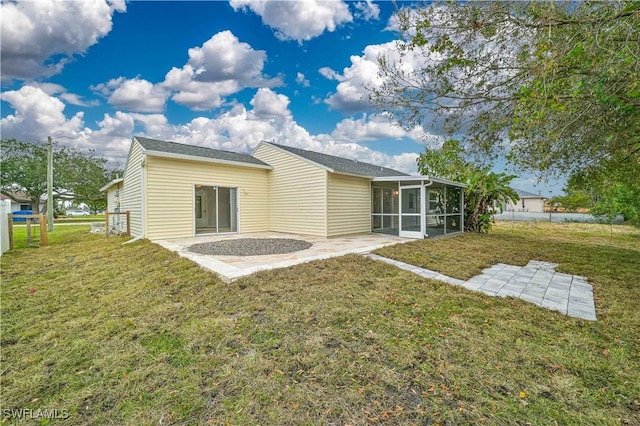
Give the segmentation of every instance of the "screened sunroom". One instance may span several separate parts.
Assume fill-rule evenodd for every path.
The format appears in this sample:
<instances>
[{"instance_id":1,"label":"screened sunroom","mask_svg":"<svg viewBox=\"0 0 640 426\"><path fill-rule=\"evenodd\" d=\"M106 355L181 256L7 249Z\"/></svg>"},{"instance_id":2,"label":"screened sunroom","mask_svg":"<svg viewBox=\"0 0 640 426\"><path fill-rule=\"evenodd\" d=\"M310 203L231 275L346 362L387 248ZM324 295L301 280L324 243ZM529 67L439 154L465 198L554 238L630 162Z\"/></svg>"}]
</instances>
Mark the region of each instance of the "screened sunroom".
<instances>
[{"instance_id":1,"label":"screened sunroom","mask_svg":"<svg viewBox=\"0 0 640 426\"><path fill-rule=\"evenodd\" d=\"M464 202L464 184L437 178L422 176L391 176L372 178L372 199L371 217L372 231L409 238L426 238L463 232L464 226L463 210Z\"/></svg>"}]
</instances>

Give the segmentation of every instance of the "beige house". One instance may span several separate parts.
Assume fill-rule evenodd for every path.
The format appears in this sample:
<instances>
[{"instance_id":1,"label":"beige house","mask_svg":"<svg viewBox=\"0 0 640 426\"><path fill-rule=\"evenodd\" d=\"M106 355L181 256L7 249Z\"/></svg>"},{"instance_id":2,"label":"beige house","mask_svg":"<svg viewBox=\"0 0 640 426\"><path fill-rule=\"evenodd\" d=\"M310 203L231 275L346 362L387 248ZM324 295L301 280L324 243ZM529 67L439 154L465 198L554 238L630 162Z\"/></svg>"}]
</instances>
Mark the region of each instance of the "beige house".
<instances>
[{"instance_id":1,"label":"beige house","mask_svg":"<svg viewBox=\"0 0 640 426\"><path fill-rule=\"evenodd\" d=\"M416 238L460 232L463 228L462 209L464 184L423 176L411 176L395 170L361 162L263 141L249 155L139 137L133 137L123 177L110 182L102 188L108 195L108 212L130 212L131 236L152 239L161 239L225 233L278 232L304 234L326 237L361 233L380 232ZM124 225L122 216L111 215L110 228L122 230Z\"/></svg>"},{"instance_id":2,"label":"beige house","mask_svg":"<svg viewBox=\"0 0 640 426\"><path fill-rule=\"evenodd\" d=\"M503 207L503 211L528 212L544 212L545 204L547 198L542 196L538 194L534 194L523 190L515 189L519 196L519 200L516 204L510 201L506 203Z\"/></svg>"}]
</instances>

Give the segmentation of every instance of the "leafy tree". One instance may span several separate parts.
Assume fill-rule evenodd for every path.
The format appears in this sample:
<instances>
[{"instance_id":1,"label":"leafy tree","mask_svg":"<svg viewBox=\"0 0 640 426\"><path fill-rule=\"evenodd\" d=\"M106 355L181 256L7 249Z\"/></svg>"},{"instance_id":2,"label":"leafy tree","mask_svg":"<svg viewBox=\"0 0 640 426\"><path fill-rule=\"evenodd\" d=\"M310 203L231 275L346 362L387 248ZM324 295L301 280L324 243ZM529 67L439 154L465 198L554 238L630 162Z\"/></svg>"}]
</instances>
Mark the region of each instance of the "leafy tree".
<instances>
[{"instance_id":1,"label":"leafy tree","mask_svg":"<svg viewBox=\"0 0 640 426\"><path fill-rule=\"evenodd\" d=\"M5 194L16 191L23 191L30 199L32 203L32 209L36 212L40 211L40 199L47 191L47 150L41 145L24 142L13 139L2 139L0 146L1 151L0 155L2 166L0 170L0 185L1 191Z\"/></svg>"},{"instance_id":2,"label":"leafy tree","mask_svg":"<svg viewBox=\"0 0 640 426\"><path fill-rule=\"evenodd\" d=\"M106 196L100 193L99 188L112 178L117 171L110 166L107 160L96 156L94 152L86 154L74 149L56 146L54 150L54 199L63 196L73 196L77 202L83 202L88 205L91 210L99 210L106 206ZM39 143L31 143L10 139L2 139L0 142L2 167L0 174L0 190L5 193L13 191L24 191L32 202L32 209L40 212L40 200L47 191L47 145Z\"/></svg>"},{"instance_id":3,"label":"leafy tree","mask_svg":"<svg viewBox=\"0 0 640 426\"><path fill-rule=\"evenodd\" d=\"M591 197L586 191L580 190L573 190L565 188L565 195L553 197L550 201L551 206L560 206L564 208L570 212L575 212L582 208L590 208L593 204Z\"/></svg>"},{"instance_id":4,"label":"leafy tree","mask_svg":"<svg viewBox=\"0 0 640 426\"><path fill-rule=\"evenodd\" d=\"M570 177L567 187L575 191L582 191L589 194L593 204L591 211L592 215L599 216L604 222L610 222L622 213L624 220L635 226L640 226L640 169L630 162L620 165L616 168L589 168Z\"/></svg>"},{"instance_id":5,"label":"leafy tree","mask_svg":"<svg viewBox=\"0 0 640 426\"><path fill-rule=\"evenodd\" d=\"M442 149L427 149L418 159L418 167L421 173L425 175L435 176L468 184L464 192L464 213L465 231L486 233L491 229L494 204L501 206L506 201L518 202L519 197L516 191L508 186L515 176L492 172L489 167L478 165L464 158L464 149L460 146L460 142L452 139L444 143Z\"/></svg>"},{"instance_id":6,"label":"leafy tree","mask_svg":"<svg viewBox=\"0 0 640 426\"><path fill-rule=\"evenodd\" d=\"M640 1L590 2L534 2L437 2L399 10L397 22L402 35L396 54L379 57L383 85L370 88L372 101L381 109L390 112L399 124L408 128L429 123L425 120L430 117L478 153L491 157L503 153L522 169L536 171L541 175L572 174L599 169L601 174L615 170L625 163L640 169ZM631 175L616 172L617 183L631 181Z\"/></svg>"},{"instance_id":7,"label":"leafy tree","mask_svg":"<svg viewBox=\"0 0 640 426\"><path fill-rule=\"evenodd\" d=\"M119 171L110 167L109 163L106 159L96 156L94 150L86 154L76 150L64 149L59 152L63 165L58 174L58 179L65 183L66 191L59 189L58 194L63 195L72 196L76 202L86 204L91 211L105 210L107 203L105 194L100 192L100 188L107 182L116 177Z\"/></svg>"}]
</instances>

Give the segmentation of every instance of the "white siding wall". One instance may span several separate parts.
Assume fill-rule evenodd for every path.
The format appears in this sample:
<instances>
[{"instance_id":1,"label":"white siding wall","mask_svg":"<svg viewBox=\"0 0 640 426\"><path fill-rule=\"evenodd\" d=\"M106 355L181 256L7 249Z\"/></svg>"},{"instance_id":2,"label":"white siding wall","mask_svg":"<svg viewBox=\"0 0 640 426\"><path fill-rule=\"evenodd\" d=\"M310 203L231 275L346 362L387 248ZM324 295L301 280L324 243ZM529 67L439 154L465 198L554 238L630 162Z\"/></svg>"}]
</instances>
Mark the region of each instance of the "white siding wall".
<instances>
[{"instance_id":1,"label":"white siding wall","mask_svg":"<svg viewBox=\"0 0 640 426\"><path fill-rule=\"evenodd\" d=\"M122 202L123 188L123 183L121 183L114 185L107 190L107 212L112 213L116 212L118 197ZM113 231L126 232L126 215L109 215L109 228L105 231L109 232ZM127 211L120 205L120 211L122 212ZM115 196L119 193L119 197Z\"/></svg>"},{"instance_id":2,"label":"white siding wall","mask_svg":"<svg viewBox=\"0 0 640 426\"><path fill-rule=\"evenodd\" d=\"M269 222L268 197L268 170L255 168L225 165L212 163L180 160L148 156L146 170L147 194L147 238L154 239L193 236L195 227L194 208L194 185L233 187L238 188L240 203L239 231L242 233L267 231Z\"/></svg>"},{"instance_id":3,"label":"white siding wall","mask_svg":"<svg viewBox=\"0 0 640 426\"><path fill-rule=\"evenodd\" d=\"M297 233L321 236L327 236L327 171L274 147L262 144L252 155L275 168L269 174L269 231Z\"/></svg>"},{"instance_id":4,"label":"white siding wall","mask_svg":"<svg viewBox=\"0 0 640 426\"><path fill-rule=\"evenodd\" d=\"M361 178L329 173L328 176L328 237L347 234L362 233L367 233L371 231L371 181L366 178Z\"/></svg>"},{"instance_id":5,"label":"white siding wall","mask_svg":"<svg viewBox=\"0 0 640 426\"><path fill-rule=\"evenodd\" d=\"M114 212L116 207L118 207L116 204L116 192L121 191L121 187L122 183L120 183L120 184L112 186L107 190L107 211L110 212Z\"/></svg>"},{"instance_id":6,"label":"white siding wall","mask_svg":"<svg viewBox=\"0 0 640 426\"><path fill-rule=\"evenodd\" d=\"M505 210L508 211L541 212L544 212L544 199L540 198L521 198L515 205L511 202L508 202ZM524 207L522 206L524 201Z\"/></svg>"},{"instance_id":7,"label":"white siding wall","mask_svg":"<svg viewBox=\"0 0 640 426\"><path fill-rule=\"evenodd\" d=\"M124 184L120 194L121 200L121 212L130 211L130 218L131 236L136 237L144 235L143 222L143 199L142 201L144 184L143 181L142 158L143 158L140 144L134 139L132 143L126 167L124 173Z\"/></svg>"}]
</instances>

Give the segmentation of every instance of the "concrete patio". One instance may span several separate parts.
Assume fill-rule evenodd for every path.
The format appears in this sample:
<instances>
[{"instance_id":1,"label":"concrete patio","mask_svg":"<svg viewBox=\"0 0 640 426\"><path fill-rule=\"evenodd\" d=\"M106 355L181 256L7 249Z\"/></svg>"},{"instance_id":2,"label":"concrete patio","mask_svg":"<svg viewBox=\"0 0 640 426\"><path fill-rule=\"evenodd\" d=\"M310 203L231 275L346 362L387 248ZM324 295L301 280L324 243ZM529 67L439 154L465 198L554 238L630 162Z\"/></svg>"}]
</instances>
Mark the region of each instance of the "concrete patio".
<instances>
[{"instance_id":1,"label":"concrete patio","mask_svg":"<svg viewBox=\"0 0 640 426\"><path fill-rule=\"evenodd\" d=\"M294 234L271 232L261 232L261 233L210 235L185 238L154 240L154 242L165 248L176 252L181 256L189 259L220 276L224 281L232 281L259 271L293 266L301 263L341 256L354 253L366 253L385 246L412 241L411 239L376 233L355 235L333 238L328 238ZM309 249L285 254L254 256L214 256L194 253L188 250L189 246L200 243L233 239L245 239L247 238L287 238L307 241L313 244Z\"/></svg>"}]
</instances>

